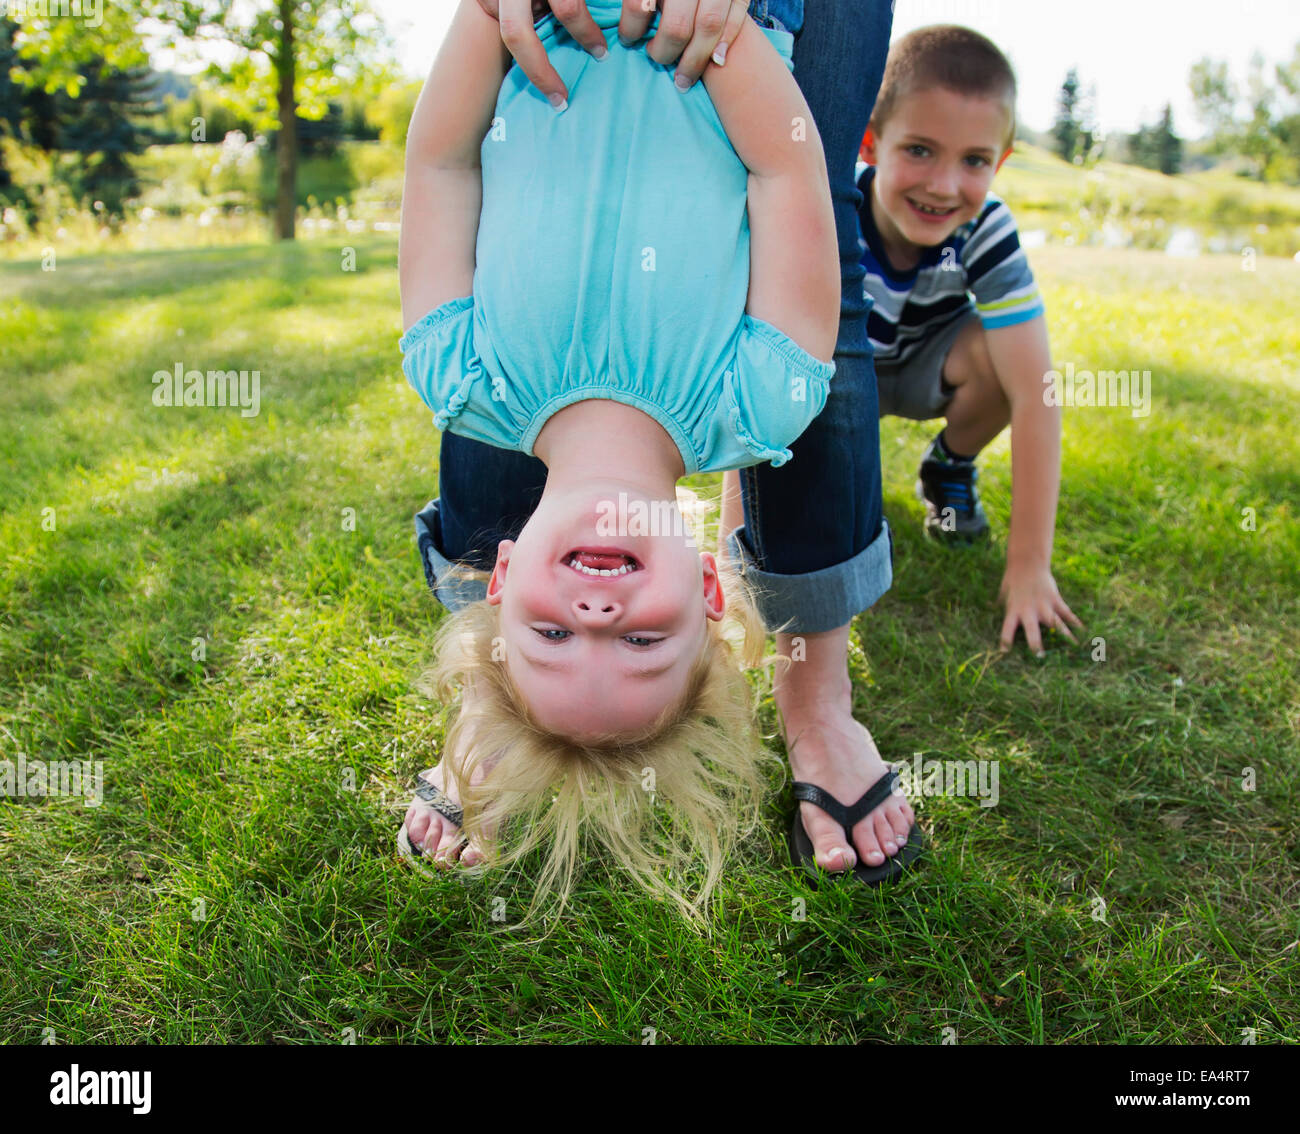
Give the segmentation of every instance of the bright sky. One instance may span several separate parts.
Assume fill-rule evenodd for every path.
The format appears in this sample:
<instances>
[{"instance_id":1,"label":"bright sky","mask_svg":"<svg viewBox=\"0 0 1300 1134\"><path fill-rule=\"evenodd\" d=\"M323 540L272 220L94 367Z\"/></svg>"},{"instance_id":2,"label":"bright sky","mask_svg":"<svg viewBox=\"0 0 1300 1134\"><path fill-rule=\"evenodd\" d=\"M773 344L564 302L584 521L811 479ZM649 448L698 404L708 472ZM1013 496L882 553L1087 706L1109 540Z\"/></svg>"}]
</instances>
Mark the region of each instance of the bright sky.
<instances>
[{"instance_id":1,"label":"bright sky","mask_svg":"<svg viewBox=\"0 0 1300 1134\"><path fill-rule=\"evenodd\" d=\"M1103 132L1134 131L1139 124L1156 121L1166 100L1173 105L1175 130L1188 139L1200 136L1204 129L1194 116L1186 79L1192 63L1205 56L1226 61L1237 84L1244 85L1250 56L1257 51L1265 57L1271 81L1272 65L1289 59L1300 38L1300 0L1088 0L1069 6L1050 0L895 0L894 38L916 27L934 23L960 23L986 34L1006 52L1018 74L1020 118L1031 128L1043 131L1051 126L1059 88L1069 67L1076 66L1085 85L1096 83L1097 111ZM395 35L403 68L422 77L427 73L455 9L457 0L374 0ZM820 0L804 0L807 8Z\"/></svg>"}]
</instances>

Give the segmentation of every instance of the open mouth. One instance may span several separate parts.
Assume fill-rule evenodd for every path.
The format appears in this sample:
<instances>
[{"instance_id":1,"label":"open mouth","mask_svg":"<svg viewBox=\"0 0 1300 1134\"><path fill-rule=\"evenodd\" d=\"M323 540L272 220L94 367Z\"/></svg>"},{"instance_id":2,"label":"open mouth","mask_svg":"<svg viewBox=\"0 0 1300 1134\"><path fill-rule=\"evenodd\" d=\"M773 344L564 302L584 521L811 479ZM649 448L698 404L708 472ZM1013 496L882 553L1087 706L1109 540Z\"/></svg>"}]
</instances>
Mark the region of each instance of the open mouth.
<instances>
[{"instance_id":1,"label":"open mouth","mask_svg":"<svg viewBox=\"0 0 1300 1134\"><path fill-rule=\"evenodd\" d=\"M571 550L564 558L565 565L585 576L609 578L624 576L643 569L643 565L633 556L617 549L607 548L580 548Z\"/></svg>"},{"instance_id":2,"label":"open mouth","mask_svg":"<svg viewBox=\"0 0 1300 1134\"><path fill-rule=\"evenodd\" d=\"M933 219L945 219L957 211L956 207L940 208L923 204L910 198L907 198L909 204L921 215Z\"/></svg>"}]
</instances>

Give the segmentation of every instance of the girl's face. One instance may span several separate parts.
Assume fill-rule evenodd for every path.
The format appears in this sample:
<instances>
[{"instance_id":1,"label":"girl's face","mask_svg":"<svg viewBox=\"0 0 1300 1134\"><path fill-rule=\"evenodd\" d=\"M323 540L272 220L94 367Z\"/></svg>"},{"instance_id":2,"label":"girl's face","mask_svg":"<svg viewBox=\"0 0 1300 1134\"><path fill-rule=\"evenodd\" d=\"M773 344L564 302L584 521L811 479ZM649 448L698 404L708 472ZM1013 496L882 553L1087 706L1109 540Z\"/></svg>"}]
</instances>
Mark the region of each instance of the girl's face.
<instances>
[{"instance_id":1,"label":"girl's face","mask_svg":"<svg viewBox=\"0 0 1300 1134\"><path fill-rule=\"evenodd\" d=\"M707 620L721 620L725 606L713 556L694 547L676 503L630 496L626 485L588 484L564 496L545 498L515 541L502 540L487 594L488 602L501 605L500 621L504 661L518 690L542 727L580 742L606 732L635 733L648 726L663 709L684 695L687 680L707 641Z\"/></svg>"}]
</instances>

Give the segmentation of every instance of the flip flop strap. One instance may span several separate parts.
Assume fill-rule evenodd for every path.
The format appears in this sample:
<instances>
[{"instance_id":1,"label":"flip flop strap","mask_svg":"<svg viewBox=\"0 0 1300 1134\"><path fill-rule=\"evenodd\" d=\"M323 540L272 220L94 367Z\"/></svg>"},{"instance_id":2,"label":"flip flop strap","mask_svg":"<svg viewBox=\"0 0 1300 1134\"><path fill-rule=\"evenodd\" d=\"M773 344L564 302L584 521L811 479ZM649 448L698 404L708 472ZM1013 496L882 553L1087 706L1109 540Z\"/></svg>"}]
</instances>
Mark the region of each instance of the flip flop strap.
<instances>
[{"instance_id":1,"label":"flip flop strap","mask_svg":"<svg viewBox=\"0 0 1300 1134\"><path fill-rule=\"evenodd\" d=\"M889 796L898 777L898 773L891 770L883 776L851 807L847 807L820 787L810 783L794 782L794 795L797 801L809 802L827 812L848 832L869 813Z\"/></svg>"},{"instance_id":2,"label":"flip flop strap","mask_svg":"<svg viewBox=\"0 0 1300 1134\"><path fill-rule=\"evenodd\" d=\"M456 826L463 827L463 812L461 807L455 803L438 787L423 780L417 780L416 795L427 802L437 811Z\"/></svg>"}]
</instances>

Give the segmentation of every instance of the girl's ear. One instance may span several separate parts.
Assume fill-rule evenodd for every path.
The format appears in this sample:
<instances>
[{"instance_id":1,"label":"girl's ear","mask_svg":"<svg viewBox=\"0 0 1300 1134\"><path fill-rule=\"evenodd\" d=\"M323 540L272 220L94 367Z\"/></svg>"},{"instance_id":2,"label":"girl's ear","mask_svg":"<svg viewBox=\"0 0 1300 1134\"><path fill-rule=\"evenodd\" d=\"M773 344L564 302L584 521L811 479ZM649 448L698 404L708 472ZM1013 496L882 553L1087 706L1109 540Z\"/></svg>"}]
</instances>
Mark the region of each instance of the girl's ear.
<instances>
[{"instance_id":1,"label":"girl's ear","mask_svg":"<svg viewBox=\"0 0 1300 1134\"><path fill-rule=\"evenodd\" d=\"M501 540L498 546L498 556L491 576L488 583L486 598L490 605L498 605L502 600L502 586L507 572L509 556L515 545L512 540Z\"/></svg>"},{"instance_id":2,"label":"girl's ear","mask_svg":"<svg viewBox=\"0 0 1300 1134\"><path fill-rule=\"evenodd\" d=\"M726 604L714 556L707 552L701 552L700 556L703 568L703 594L705 601L706 617L714 621L720 621L724 615Z\"/></svg>"}]
</instances>

